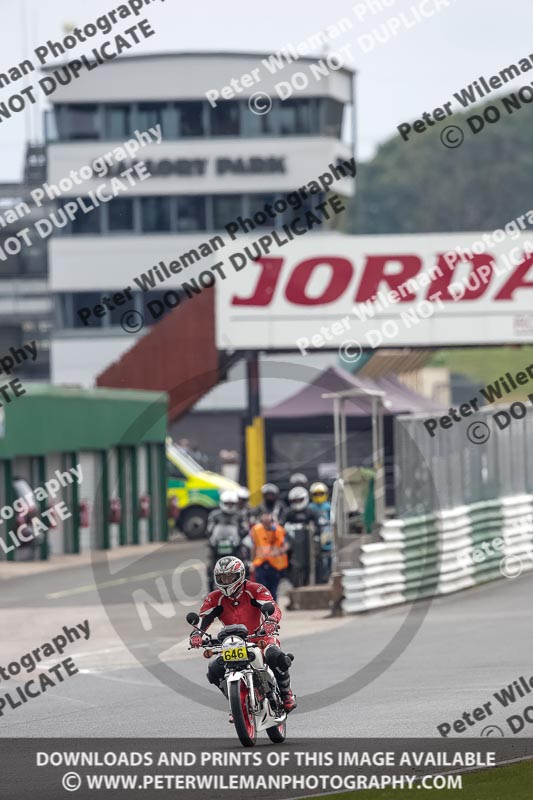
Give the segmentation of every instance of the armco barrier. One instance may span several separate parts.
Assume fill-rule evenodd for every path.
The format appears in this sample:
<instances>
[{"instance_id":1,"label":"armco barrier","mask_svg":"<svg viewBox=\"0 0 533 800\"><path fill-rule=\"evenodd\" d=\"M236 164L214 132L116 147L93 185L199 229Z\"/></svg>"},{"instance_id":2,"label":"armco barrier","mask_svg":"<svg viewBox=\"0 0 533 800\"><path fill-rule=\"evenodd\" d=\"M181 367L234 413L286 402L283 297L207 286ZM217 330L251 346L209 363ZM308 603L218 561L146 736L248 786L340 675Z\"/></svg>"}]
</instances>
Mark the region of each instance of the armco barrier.
<instances>
[{"instance_id":1,"label":"armco barrier","mask_svg":"<svg viewBox=\"0 0 533 800\"><path fill-rule=\"evenodd\" d=\"M437 512L430 515L388 521L382 527L379 541L360 545L360 567L342 570L344 597L342 605L344 613L357 613L438 595L444 595L507 576L512 577L525 570L533 568L533 495L521 495L497 499Z\"/></svg>"}]
</instances>

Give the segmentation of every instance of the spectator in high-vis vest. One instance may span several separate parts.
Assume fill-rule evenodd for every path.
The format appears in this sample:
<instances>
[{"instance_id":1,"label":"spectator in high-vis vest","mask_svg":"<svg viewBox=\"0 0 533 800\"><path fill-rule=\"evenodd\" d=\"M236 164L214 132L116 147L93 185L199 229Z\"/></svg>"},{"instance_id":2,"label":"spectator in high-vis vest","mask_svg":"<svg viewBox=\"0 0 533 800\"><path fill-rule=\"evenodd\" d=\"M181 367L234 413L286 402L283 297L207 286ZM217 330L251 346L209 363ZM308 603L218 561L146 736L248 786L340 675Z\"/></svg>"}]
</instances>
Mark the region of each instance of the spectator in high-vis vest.
<instances>
[{"instance_id":1,"label":"spectator in high-vis vest","mask_svg":"<svg viewBox=\"0 0 533 800\"><path fill-rule=\"evenodd\" d=\"M259 522L251 528L252 553L255 581L266 586L274 598L277 599L277 591L281 573L288 568L288 545L284 528L278 524L272 514L263 513Z\"/></svg>"}]
</instances>

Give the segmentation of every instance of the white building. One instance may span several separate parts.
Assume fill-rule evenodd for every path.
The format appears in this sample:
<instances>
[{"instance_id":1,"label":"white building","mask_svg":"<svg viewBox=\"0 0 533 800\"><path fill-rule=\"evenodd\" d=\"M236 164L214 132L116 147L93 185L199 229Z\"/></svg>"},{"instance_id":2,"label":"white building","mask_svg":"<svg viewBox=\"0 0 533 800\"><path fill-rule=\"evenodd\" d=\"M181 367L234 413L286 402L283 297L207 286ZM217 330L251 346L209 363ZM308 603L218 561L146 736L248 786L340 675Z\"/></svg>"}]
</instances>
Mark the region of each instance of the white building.
<instances>
[{"instance_id":1,"label":"white building","mask_svg":"<svg viewBox=\"0 0 533 800\"><path fill-rule=\"evenodd\" d=\"M96 376L132 344L134 339L120 327L124 305L98 318L93 315L87 328L77 313L81 308L101 303L101 297L133 285L133 278L162 260L169 261L212 235L238 216L247 217L278 196L290 192L316 178L329 164L353 157L353 144L345 134L351 126L355 74L345 67L312 73L311 66L318 59L300 58L272 75L266 65L267 54L213 53L182 53L119 58L81 76L52 94L53 109L48 120L48 184L54 184L117 147L134 133L161 125L163 142L145 146L136 157L145 161L153 176L90 213L82 214L51 238L49 249L49 281L55 299L56 321L51 346L51 375L53 382L92 385ZM211 106L206 93L246 74L259 77L232 98ZM290 83L296 73L310 74L309 84L282 102L275 88L281 81ZM96 178L63 194L63 203L95 190L102 180ZM145 294L136 290L129 307L142 311L144 303L161 295L160 290ZM353 193L353 179L338 180L334 191L347 197ZM265 95L249 99L259 91L273 98L269 113L254 113L249 105L264 111ZM223 405L233 403L225 397Z\"/></svg>"},{"instance_id":2,"label":"white building","mask_svg":"<svg viewBox=\"0 0 533 800\"><path fill-rule=\"evenodd\" d=\"M28 142L24 162L24 172L21 182L0 184L0 339L2 355L7 355L11 348L24 350L24 345L33 341L37 342L37 357L23 361L16 367L16 376L27 382L35 380L40 381L47 379L49 374L49 343L53 320L53 306L47 283L47 244L36 236L27 240L21 231L29 230L42 217L47 215L54 207L53 203L45 203L41 209L33 207L30 194L46 178L44 147ZM3 375L2 383L6 383L7 375Z\"/></svg>"}]
</instances>

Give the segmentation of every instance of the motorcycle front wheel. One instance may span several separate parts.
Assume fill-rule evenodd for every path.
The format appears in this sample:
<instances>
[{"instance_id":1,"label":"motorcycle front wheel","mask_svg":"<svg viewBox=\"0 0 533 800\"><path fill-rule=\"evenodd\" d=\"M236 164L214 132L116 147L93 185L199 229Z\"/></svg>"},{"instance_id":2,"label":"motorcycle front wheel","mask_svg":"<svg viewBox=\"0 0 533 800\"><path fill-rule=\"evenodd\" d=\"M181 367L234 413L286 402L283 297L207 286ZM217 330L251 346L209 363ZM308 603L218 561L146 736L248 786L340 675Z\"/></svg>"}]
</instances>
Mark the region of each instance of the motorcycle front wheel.
<instances>
[{"instance_id":1,"label":"motorcycle front wheel","mask_svg":"<svg viewBox=\"0 0 533 800\"><path fill-rule=\"evenodd\" d=\"M248 687L242 679L239 683L235 682L230 683L229 699L235 727L239 739L242 745L246 747L251 747L255 745L257 736L256 723L255 717L250 708L250 700Z\"/></svg>"},{"instance_id":2,"label":"motorcycle front wheel","mask_svg":"<svg viewBox=\"0 0 533 800\"><path fill-rule=\"evenodd\" d=\"M284 721L276 726L265 729L270 739L274 743L283 743L286 738L286 721Z\"/></svg>"}]
</instances>

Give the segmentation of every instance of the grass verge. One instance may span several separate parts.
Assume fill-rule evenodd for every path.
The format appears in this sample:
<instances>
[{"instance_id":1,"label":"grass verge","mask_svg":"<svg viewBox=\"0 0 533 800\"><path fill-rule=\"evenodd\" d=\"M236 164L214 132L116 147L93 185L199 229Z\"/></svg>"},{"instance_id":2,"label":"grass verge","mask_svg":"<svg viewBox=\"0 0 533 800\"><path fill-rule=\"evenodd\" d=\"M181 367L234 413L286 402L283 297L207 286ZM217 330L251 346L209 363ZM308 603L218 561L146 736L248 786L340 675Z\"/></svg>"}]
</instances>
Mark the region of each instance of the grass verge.
<instances>
[{"instance_id":1,"label":"grass verge","mask_svg":"<svg viewBox=\"0 0 533 800\"><path fill-rule=\"evenodd\" d=\"M442 789L442 790L418 788L416 783L412 790L406 789L366 790L323 796L320 800L398 800L409 796L414 797L418 800L457 798L461 800L532 800L533 794L533 761L527 761L483 771L463 774L463 789Z\"/></svg>"}]
</instances>

